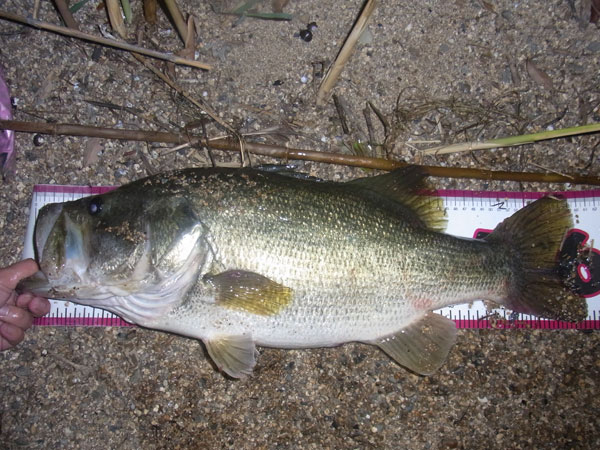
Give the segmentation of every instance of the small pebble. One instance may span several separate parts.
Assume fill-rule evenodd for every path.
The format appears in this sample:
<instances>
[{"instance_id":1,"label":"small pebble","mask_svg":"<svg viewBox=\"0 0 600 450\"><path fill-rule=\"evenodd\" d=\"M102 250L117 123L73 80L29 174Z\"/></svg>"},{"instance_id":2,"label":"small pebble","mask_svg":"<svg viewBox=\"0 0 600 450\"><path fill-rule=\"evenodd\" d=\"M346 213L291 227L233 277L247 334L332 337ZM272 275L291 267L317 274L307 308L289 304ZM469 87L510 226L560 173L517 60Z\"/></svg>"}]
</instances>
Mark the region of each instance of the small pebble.
<instances>
[{"instance_id":1,"label":"small pebble","mask_svg":"<svg viewBox=\"0 0 600 450\"><path fill-rule=\"evenodd\" d=\"M312 32L309 30L301 30L299 34L300 38L306 42L310 42L312 40L313 36Z\"/></svg>"},{"instance_id":2,"label":"small pebble","mask_svg":"<svg viewBox=\"0 0 600 450\"><path fill-rule=\"evenodd\" d=\"M45 143L45 138L43 135L39 134L35 134L33 137L33 142L34 146L38 147L44 145Z\"/></svg>"}]
</instances>

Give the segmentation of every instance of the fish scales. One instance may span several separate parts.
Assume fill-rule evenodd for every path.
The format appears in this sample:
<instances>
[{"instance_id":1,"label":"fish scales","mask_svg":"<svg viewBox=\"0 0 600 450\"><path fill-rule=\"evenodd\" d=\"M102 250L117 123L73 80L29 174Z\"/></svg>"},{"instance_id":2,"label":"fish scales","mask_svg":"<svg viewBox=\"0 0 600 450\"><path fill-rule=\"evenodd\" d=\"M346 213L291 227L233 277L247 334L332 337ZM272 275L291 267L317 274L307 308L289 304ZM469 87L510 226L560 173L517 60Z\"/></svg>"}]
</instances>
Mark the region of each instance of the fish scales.
<instances>
[{"instance_id":1,"label":"fish scales","mask_svg":"<svg viewBox=\"0 0 600 450\"><path fill-rule=\"evenodd\" d=\"M204 197L195 202L200 205L199 213L213 236L216 259L226 268L240 268L261 274L291 288L294 294L290 307L276 317L259 317L247 314L246 320L262 322L248 327L259 344L292 347L334 345L349 340L370 340L384 333L388 334L409 323L423 311L470 300L498 291L502 286L503 263L491 250L483 254L490 260L487 264L482 262L482 242L456 239L413 226L359 196L348 194L341 185L309 183L301 180L284 179L285 183L273 183L272 175L259 173L252 177L206 177L207 191L222 193L213 200ZM296 330L297 322L314 324L312 328ZM439 286L449 282L453 289L441 291ZM212 317L213 313L199 316Z\"/></svg>"},{"instance_id":2,"label":"fish scales","mask_svg":"<svg viewBox=\"0 0 600 450\"><path fill-rule=\"evenodd\" d=\"M189 169L140 180L103 195L42 209L36 229L36 246L45 286L34 289L114 311L136 324L202 339L218 367L236 378L250 373L255 363L255 345L289 348L328 346L354 341L376 344L398 362L418 373L429 374L442 363L455 339L454 323L429 311L445 306L480 299L497 301L518 310L575 319L584 313L581 299L563 289L550 266L571 220L565 202L544 198L504 222L485 240L461 239L433 230L438 213L415 192L422 175L412 168L351 183L318 182L249 169ZM533 286L530 294L523 292L523 285Z\"/></svg>"}]
</instances>

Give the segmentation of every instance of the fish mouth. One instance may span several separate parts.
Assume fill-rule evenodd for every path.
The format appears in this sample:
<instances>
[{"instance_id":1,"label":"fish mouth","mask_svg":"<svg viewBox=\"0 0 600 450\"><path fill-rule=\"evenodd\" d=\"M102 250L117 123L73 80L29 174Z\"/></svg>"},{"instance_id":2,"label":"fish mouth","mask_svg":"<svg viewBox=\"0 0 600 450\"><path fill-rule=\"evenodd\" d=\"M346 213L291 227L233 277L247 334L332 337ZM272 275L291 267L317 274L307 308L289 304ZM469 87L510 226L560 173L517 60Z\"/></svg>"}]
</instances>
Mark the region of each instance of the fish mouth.
<instances>
[{"instance_id":1,"label":"fish mouth","mask_svg":"<svg viewBox=\"0 0 600 450\"><path fill-rule=\"evenodd\" d=\"M52 288L47 278L42 271L38 271L33 275L27 278L20 281L17 286L16 290L19 292L27 292L32 293L38 296L48 297L52 297L51 292Z\"/></svg>"},{"instance_id":2,"label":"fish mouth","mask_svg":"<svg viewBox=\"0 0 600 450\"><path fill-rule=\"evenodd\" d=\"M61 203L45 205L40 211L36 220L33 240L34 254L37 265L41 267L43 259L45 245L49 236L52 231L63 208ZM17 289L20 292L30 292L36 295L48 297L51 296L51 291L52 287L46 274L41 269L33 275L19 282Z\"/></svg>"},{"instance_id":3,"label":"fish mouth","mask_svg":"<svg viewBox=\"0 0 600 450\"><path fill-rule=\"evenodd\" d=\"M63 209L63 205L59 203L52 204L49 204L43 207L40 211L35 225L34 246L36 260L40 265L43 260L45 246L49 236L57 222L57 220Z\"/></svg>"},{"instance_id":4,"label":"fish mouth","mask_svg":"<svg viewBox=\"0 0 600 450\"><path fill-rule=\"evenodd\" d=\"M85 285L86 275L89 263L89 255L83 230L69 216L60 203L45 205L40 211L36 223L34 235L34 245L35 257L40 269L37 273L18 284L21 290L52 298L73 298L78 287Z\"/></svg>"}]
</instances>

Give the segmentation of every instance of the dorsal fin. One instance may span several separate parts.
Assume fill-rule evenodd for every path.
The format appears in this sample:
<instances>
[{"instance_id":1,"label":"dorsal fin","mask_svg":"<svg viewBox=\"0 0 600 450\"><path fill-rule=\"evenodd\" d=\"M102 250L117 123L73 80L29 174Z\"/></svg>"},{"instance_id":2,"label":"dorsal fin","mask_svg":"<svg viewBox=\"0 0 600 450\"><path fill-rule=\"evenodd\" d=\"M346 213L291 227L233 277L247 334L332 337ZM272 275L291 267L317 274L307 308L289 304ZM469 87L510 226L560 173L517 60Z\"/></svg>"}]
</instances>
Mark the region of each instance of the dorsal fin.
<instances>
[{"instance_id":1,"label":"dorsal fin","mask_svg":"<svg viewBox=\"0 0 600 450\"><path fill-rule=\"evenodd\" d=\"M402 205L413 212L423 223L427 228L437 231L444 231L447 223L446 215L441 198L427 195L420 195L418 191L432 191L424 181L427 175L423 169L416 166L409 166L397 169L391 172L373 177L363 178L350 181L349 184L377 193Z\"/></svg>"}]
</instances>

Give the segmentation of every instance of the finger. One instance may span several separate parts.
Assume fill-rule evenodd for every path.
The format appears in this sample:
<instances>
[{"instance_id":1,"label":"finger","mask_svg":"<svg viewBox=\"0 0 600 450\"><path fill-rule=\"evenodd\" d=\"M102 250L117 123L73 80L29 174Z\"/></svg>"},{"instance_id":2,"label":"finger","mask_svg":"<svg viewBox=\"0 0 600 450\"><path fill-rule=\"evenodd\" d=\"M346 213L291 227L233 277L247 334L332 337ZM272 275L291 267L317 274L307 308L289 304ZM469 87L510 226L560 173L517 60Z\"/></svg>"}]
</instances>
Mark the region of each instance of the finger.
<instances>
[{"instance_id":1,"label":"finger","mask_svg":"<svg viewBox=\"0 0 600 450\"><path fill-rule=\"evenodd\" d=\"M7 288L1 285L0 286L0 305L9 304L11 305L15 305L18 296L16 292L12 289Z\"/></svg>"},{"instance_id":2,"label":"finger","mask_svg":"<svg viewBox=\"0 0 600 450\"><path fill-rule=\"evenodd\" d=\"M34 297L29 304L28 309L32 313L34 317L41 317L47 315L50 311L51 305L48 299L41 297Z\"/></svg>"},{"instance_id":3,"label":"finger","mask_svg":"<svg viewBox=\"0 0 600 450\"><path fill-rule=\"evenodd\" d=\"M0 321L6 323L11 324L24 330L28 328L32 325L33 318L31 314L27 311L23 309L13 305L5 305L0 308Z\"/></svg>"},{"instance_id":4,"label":"finger","mask_svg":"<svg viewBox=\"0 0 600 450\"><path fill-rule=\"evenodd\" d=\"M11 348L14 347L13 345L0 335L0 352Z\"/></svg>"},{"instance_id":5,"label":"finger","mask_svg":"<svg viewBox=\"0 0 600 450\"><path fill-rule=\"evenodd\" d=\"M0 286L10 289L14 289L21 280L34 274L39 270L37 263L32 259L27 259L16 263L6 268L0 269Z\"/></svg>"},{"instance_id":6,"label":"finger","mask_svg":"<svg viewBox=\"0 0 600 450\"><path fill-rule=\"evenodd\" d=\"M45 298L37 296L31 293L25 293L20 295L19 295L16 301L16 306L29 311L36 317L41 317L49 313L51 305L49 301Z\"/></svg>"},{"instance_id":7,"label":"finger","mask_svg":"<svg viewBox=\"0 0 600 450\"><path fill-rule=\"evenodd\" d=\"M20 294L17 298L15 302L15 305L23 309L27 309L30 303L33 299L35 296L34 294L27 292L26 293Z\"/></svg>"},{"instance_id":8,"label":"finger","mask_svg":"<svg viewBox=\"0 0 600 450\"><path fill-rule=\"evenodd\" d=\"M19 327L9 323L4 323L0 322L0 350L5 350L12 347L16 345L24 339L24 330Z\"/></svg>"}]
</instances>

